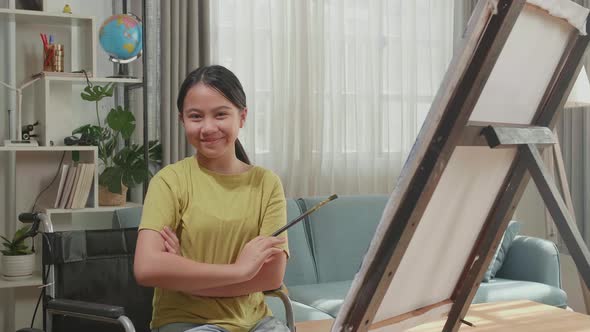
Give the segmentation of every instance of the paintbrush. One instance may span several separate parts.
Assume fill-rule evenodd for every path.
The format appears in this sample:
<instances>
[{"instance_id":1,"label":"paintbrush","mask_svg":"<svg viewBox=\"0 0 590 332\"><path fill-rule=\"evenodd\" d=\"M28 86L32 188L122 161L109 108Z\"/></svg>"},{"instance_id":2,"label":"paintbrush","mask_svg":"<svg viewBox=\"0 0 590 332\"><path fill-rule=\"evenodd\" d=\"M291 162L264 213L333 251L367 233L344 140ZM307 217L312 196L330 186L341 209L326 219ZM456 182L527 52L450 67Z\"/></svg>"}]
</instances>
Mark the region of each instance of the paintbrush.
<instances>
[{"instance_id":1,"label":"paintbrush","mask_svg":"<svg viewBox=\"0 0 590 332\"><path fill-rule=\"evenodd\" d=\"M284 231L296 224L300 221L326 204L333 200L337 199L339 197L335 194L333 194L325 200L324 200L317 204L307 211L288 223L273 233L272 236L276 236L280 234Z\"/></svg>"}]
</instances>

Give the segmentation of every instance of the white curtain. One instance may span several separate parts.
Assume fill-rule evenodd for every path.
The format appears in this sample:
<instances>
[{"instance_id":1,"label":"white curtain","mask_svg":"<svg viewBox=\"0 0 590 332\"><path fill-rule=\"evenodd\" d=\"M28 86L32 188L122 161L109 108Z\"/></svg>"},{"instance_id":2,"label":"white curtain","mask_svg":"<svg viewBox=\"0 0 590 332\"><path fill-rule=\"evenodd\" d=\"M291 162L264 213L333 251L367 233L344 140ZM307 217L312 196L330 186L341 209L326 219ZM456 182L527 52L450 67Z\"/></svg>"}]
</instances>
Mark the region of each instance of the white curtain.
<instances>
[{"instance_id":1,"label":"white curtain","mask_svg":"<svg viewBox=\"0 0 590 332\"><path fill-rule=\"evenodd\" d=\"M563 110L560 121L557 124L559 136L563 154L563 158L565 166L565 172L568 178L568 183L571 194L575 215L579 230L589 247L590 245L590 155L587 150L590 145L590 108L586 107L579 107ZM564 248L561 238L560 245ZM586 65L590 64L587 60Z\"/></svg>"},{"instance_id":2,"label":"white curtain","mask_svg":"<svg viewBox=\"0 0 590 332\"><path fill-rule=\"evenodd\" d=\"M568 109L564 110L560 124L560 139L564 156L564 161L571 191L574 209L579 228L588 246L590 246L590 155L588 148L590 145L590 107L581 107L573 109ZM586 69L590 68L590 54L587 52L583 60ZM590 0L574 0L578 3L590 9ZM590 311L590 304L587 309Z\"/></svg>"},{"instance_id":3,"label":"white curtain","mask_svg":"<svg viewBox=\"0 0 590 332\"><path fill-rule=\"evenodd\" d=\"M246 91L249 109L248 119L240 138L254 163L272 169L281 177L288 197L317 195L389 193L393 189L396 179L426 115L452 55L453 33L453 0L372 0L368 1L348 0L212 0L210 8L211 25L210 38L210 62L228 67L239 77Z\"/></svg>"}]
</instances>

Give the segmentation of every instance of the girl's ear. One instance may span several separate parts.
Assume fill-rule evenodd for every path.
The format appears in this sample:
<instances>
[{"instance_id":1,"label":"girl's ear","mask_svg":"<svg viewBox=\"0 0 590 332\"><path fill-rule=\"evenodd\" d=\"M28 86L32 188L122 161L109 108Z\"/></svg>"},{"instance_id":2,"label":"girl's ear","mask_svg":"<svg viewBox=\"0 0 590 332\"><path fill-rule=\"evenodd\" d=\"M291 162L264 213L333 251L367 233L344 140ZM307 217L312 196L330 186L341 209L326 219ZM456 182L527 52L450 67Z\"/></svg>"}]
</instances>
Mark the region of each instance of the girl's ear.
<instances>
[{"instance_id":1,"label":"girl's ear","mask_svg":"<svg viewBox=\"0 0 590 332\"><path fill-rule=\"evenodd\" d=\"M244 108L240 113L240 128L243 128L244 125L247 117L248 108Z\"/></svg>"},{"instance_id":2,"label":"girl's ear","mask_svg":"<svg viewBox=\"0 0 590 332\"><path fill-rule=\"evenodd\" d=\"M178 113L179 121L184 124L183 114L180 112Z\"/></svg>"}]
</instances>

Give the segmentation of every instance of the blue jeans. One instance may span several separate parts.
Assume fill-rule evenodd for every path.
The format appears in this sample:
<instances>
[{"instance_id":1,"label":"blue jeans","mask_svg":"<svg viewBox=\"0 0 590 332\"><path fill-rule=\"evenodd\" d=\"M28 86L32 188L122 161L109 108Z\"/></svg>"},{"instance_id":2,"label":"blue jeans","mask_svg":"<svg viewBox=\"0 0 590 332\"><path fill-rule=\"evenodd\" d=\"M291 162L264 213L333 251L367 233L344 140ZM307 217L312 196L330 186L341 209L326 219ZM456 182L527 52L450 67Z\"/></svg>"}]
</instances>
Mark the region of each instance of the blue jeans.
<instances>
[{"instance_id":1,"label":"blue jeans","mask_svg":"<svg viewBox=\"0 0 590 332\"><path fill-rule=\"evenodd\" d=\"M208 324L179 323L178 323L171 323L158 328L152 329L152 332L228 332L227 330L216 325ZM251 332L289 332L288 327L280 320L274 317L270 316L264 318L256 324L254 328L249 331Z\"/></svg>"}]
</instances>

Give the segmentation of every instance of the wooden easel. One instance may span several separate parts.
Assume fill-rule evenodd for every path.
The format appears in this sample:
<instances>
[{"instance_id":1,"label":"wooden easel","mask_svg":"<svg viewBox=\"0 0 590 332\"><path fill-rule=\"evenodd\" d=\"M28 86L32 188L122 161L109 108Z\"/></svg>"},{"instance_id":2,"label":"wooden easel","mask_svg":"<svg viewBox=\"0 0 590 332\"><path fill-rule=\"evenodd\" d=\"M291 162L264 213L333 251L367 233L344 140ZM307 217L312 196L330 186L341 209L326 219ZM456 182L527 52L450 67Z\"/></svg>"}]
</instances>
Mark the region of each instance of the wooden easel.
<instances>
[{"instance_id":1,"label":"wooden easel","mask_svg":"<svg viewBox=\"0 0 590 332\"><path fill-rule=\"evenodd\" d=\"M552 174L556 175L555 181L559 183L560 190L568 209L574 224L576 224L576 217L573 205L564 165L563 156L558 137L554 131L555 142L550 149L546 149L544 154L546 164ZM580 275L580 284L587 314L590 314L590 291ZM546 219L547 221L551 217L549 211L545 209Z\"/></svg>"},{"instance_id":2,"label":"wooden easel","mask_svg":"<svg viewBox=\"0 0 590 332\"><path fill-rule=\"evenodd\" d=\"M579 72L581 60L590 41L590 37L572 30L561 56L528 123L495 118L471 123L470 118L510 33L525 4L523 0L500 0L496 2L479 1L469 22L461 51L456 53L402 172L390 199L391 205L386 208L383 219L332 327L332 332L368 331L392 283L397 281L398 271L407 252L417 254L417 249L410 246L415 233L419 231L426 209L436 190L456 147L483 147L495 149L508 148L515 151L503 181L495 192L495 196L458 278L448 298L438 298L417 303L411 310L387 316L387 320L404 319L408 326L415 323L405 316L431 318L441 313L430 308L440 308L448 313L443 332L456 332L462 324L479 285L530 178L532 177L565 242L586 286L590 287L590 252L583 241L575 223L540 155L538 145L555 145L554 135L551 131L571 89L575 75ZM391 329L402 328L400 321L394 321ZM409 268L405 268L403 275L407 277ZM397 282L396 287L404 287Z\"/></svg>"},{"instance_id":3,"label":"wooden easel","mask_svg":"<svg viewBox=\"0 0 590 332\"><path fill-rule=\"evenodd\" d=\"M568 249L578 269L586 307L588 309L588 288L590 288L590 253L577 227L571 196L568 185L559 141L555 134L547 128L540 127L533 133L530 128L500 128L490 127L484 132L489 144L498 144L494 147L499 147L517 144L524 154L528 169L546 206L546 210L552 218ZM536 144L551 144L547 150L550 155L549 169L546 168L546 164L538 150ZM552 173L557 173L557 178L553 180ZM555 184L559 182L561 193ZM553 165L556 166L554 172L550 171Z\"/></svg>"}]
</instances>

